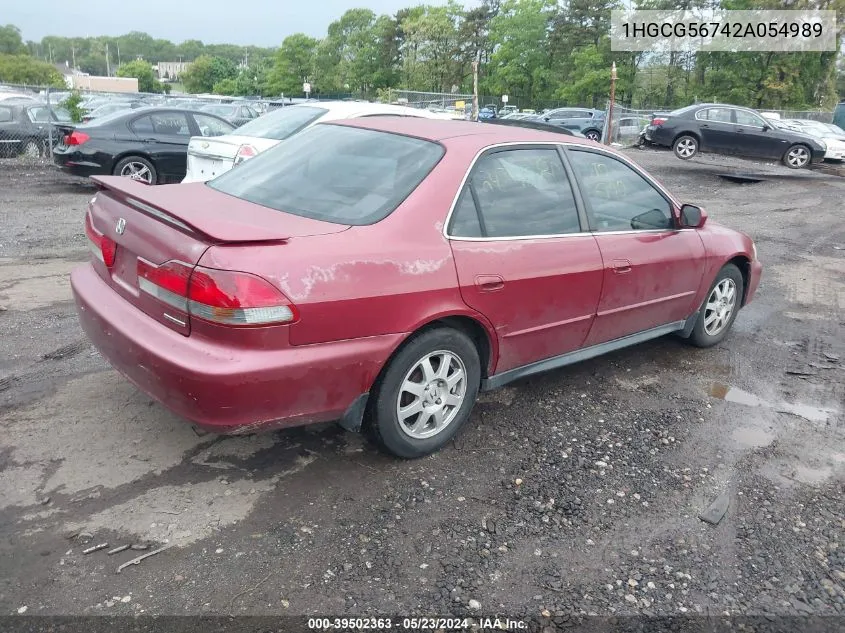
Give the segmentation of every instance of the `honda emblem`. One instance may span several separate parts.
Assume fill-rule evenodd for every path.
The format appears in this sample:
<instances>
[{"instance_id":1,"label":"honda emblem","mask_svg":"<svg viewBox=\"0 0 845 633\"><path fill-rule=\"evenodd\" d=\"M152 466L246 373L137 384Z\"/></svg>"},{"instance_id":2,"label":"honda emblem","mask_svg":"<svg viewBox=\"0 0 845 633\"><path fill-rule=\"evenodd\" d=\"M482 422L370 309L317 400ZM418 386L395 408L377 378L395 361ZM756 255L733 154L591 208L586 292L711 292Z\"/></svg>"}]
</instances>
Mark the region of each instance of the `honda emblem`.
<instances>
[{"instance_id":1,"label":"honda emblem","mask_svg":"<svg viewBox=\"0 0 845 633\"><path fill-rule=\"evenodd\" d=\"M116 233L121 236L124 232L126 227L126 222L124 218L119 218L116 225Z\"/></svg>"}]
</instances>

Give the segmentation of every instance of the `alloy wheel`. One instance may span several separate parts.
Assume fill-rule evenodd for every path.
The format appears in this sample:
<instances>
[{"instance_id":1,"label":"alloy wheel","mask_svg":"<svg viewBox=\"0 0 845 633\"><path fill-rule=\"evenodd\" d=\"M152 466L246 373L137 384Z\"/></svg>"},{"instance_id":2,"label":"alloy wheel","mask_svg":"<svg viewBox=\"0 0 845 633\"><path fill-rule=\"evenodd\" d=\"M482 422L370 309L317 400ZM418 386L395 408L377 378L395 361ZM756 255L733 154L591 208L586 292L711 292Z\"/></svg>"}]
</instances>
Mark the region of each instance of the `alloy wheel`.
<instances>
[{"instance_id":1,"label":"alloy wheel","mask_svg":"<svg viewBox=\"0 0 845 633\"><path fill-rule=\"evenodd\" d=\"M405 434L415 439L426 439L438 434L452 422L458 413L465 399L467 387L467 372L464 363L458 355L448 351L440 350L428 354L417 362L406 375L399 390L396 407L396 411L400 427Z\"/></svg>"},{"instance_id":2,"label":"alloy wheel","mask_svg":"<svg viewBox=\"0 0 845 633\"><path fill-rule=\"evenodd\" d=\"M737 290L735 282L729 278L724 278L713 288L705 306L704 329L708 336L716 336L729 324L736 305Z\"/></svg>"},{"instance_id":3,"label":"alloy wheel","mask_svg":"<svg viewBox=\"0 0 845 633\"><path fill-rule=\"evenodd\" d=\"M121 170L120 175L124 177L128 177L133 179L151 184L152 180L152 175L150 169L142 163L138 162L128 162Z\"/></svg>"},{"instance_id":4,"label":"alloy wheel","mask_svg":"<svg viewBox=\"0 0 845 633\"><path fill-rule=\"evenodd\" d=\"M797 168L805 166L809 160L809 153L805 147L794 147L788 152L787 161L790 166Z\"/></svg>"},{"instance_id":5,"label":"alloy wheel","mask_svg":"<svg viewBox=\"0 0 845 633\"><path fill-rule=\"evenodd\" d=\"M694 155L696 148L696 143L691 139L687 138L679 141L677 145L677 151L680 156L684 158L688 158Z\"/></svg>"}]
</instances>

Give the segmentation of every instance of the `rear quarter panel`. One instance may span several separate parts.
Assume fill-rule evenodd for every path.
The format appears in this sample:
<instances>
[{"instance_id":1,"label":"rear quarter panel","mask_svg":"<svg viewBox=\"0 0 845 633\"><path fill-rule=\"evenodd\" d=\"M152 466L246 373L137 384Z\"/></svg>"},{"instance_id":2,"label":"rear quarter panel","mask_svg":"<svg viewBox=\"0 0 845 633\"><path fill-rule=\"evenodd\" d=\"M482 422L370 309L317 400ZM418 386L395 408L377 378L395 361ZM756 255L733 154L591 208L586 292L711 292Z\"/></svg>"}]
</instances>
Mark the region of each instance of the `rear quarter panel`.
<instances>
[{"instance_id":1,"label":"rear quarter panel","mask_svg":"<svg viewBox=\"0 0 845 633\"><path fill-rule=\"evenodd\" d=\"M388 217L374 225L353 227L335 234L293 238L281 244L214 246L206 252L200 263L208 267L250 271L262 276L282 290L298 309L301 318L290 327L290 344L302 345L396 333L411 333L431 321L447 316L463 315L476 319L486 328L491 344L491 362L495 361L497 347L493 328L487 321L464 303L459 291L456 271L449 243L443 235L444 222L456 192L474 152L458 147L449 150L421 185Z\"/></svg>"}]
</instances>

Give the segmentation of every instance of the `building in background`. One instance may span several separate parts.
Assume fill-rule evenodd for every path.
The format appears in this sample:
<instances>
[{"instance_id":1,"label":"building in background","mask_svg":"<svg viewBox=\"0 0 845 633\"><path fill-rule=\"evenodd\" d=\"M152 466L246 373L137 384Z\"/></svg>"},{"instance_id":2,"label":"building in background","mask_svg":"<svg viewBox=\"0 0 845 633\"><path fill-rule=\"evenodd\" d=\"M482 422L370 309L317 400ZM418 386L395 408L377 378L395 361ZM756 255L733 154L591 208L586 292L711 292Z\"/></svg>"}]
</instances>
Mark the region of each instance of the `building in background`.
<instances>
[{"instance_id":1,"label":"building in background","mask_svg":"<svg viewBox=\"0 0 845 633\"><path fill-rule=\"evenodd\" d=\"M178 81L181 75L191 66L191 62L175 61L169 62L160 62L153 67L160 81Z\"/></svg>"},{"instance_id":2,"label":"building in background","mask_svg":"<svg viewBox=\"0 0 845 633\"><path fill-rule=\"evenodd\" d=\"M72 76L70 88L86 91L117 92L135 93L139 91L138 78L109 77L85 75L79 76Z\"/></svg>"}]
</instances>

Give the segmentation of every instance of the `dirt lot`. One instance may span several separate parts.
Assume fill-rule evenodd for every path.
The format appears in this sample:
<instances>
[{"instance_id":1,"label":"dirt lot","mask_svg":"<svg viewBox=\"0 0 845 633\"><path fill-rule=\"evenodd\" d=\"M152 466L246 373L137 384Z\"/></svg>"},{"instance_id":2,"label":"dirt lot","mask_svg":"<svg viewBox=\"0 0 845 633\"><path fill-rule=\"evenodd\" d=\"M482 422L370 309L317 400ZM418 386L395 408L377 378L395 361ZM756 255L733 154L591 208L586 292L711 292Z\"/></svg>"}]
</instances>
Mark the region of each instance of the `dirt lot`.
<instances>
[{"instance_id":1,"label":"dirt lot","mask_svg":"<svg viewBox=\"0 0 845 633\"><path fill-rule=\"evenodd\" d=\"M78 328L67 280L69 270L88 259L81 218L91 188L41 165L0 164L0 564L1 614L467 614L533 616L548 610L559 625L587 614L744 614L845 616L845 215L845 178L707 156L685 163L664 152L631 150L630 154L686 200L704 205L714 220L747 232L755 239L766 270L756 301L741 313L730 338L714 349L700 350L668 337L486 394L455 445L427 459L405 462L383 456L361 438L330 425L252 437L229 438L201 435L130 386L101 360ZM172 547L116 575L116 567L143 551L82 553L99 543ZM730 498L727 514L715 528L697 518L723 491ZM768 181L738 186L715 175L733 169L767 175Z\"/></svg>"}]
</instances>

